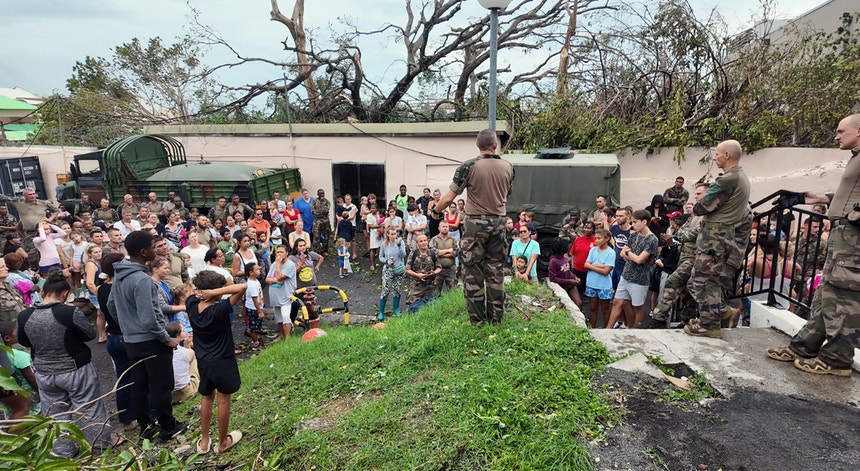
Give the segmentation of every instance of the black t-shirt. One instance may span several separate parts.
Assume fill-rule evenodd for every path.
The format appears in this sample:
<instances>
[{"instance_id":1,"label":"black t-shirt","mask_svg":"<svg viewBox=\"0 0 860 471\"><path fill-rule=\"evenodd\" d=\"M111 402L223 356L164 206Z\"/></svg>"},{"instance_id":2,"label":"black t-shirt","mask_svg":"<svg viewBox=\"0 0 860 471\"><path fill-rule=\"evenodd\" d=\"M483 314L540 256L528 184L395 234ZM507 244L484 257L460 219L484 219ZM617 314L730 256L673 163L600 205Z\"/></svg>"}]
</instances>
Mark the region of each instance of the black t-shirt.
<instances>
[{"instance_id":1,"label":"black t-shirt","mask_svg":"<svg viewBox=\"0 0 860 471\"><path fill-rule=\"evenodd\" d=\"M199 299L193 295L186 300L186 310L189 320L194 332L194 343L193 348L198 360L203 361L211 360L230 359L235 357L235 348L230 321L230 314L233 308L228 299L222 299L217 303L205 309L202 313L198 312Z\"/></svg>"},{"instance_id":2,"label":"black t-shirt","mask_svg":"<svg viewBox=\"0 0 860 471\"><path fill-rule=\"evenodd\" d=\"M108 308L108 301L113 285L105 283L97 287L97 297L101 310L104 315L106 322L106 331L111 334L121 334L122 332L120 326L114 313L111 313Z\"/></svg>"}]
</instances>

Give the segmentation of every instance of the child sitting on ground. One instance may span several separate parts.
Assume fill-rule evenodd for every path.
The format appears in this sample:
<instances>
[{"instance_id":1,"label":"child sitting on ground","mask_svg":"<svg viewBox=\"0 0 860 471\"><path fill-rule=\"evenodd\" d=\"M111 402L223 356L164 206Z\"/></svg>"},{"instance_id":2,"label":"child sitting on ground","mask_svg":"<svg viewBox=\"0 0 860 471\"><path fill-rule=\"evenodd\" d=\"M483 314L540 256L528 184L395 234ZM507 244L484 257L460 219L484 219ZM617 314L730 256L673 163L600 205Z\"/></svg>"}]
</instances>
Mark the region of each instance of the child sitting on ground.
<instances>
[{"instance_id":1,"label":"child sitting on ground","mask_svg":"<svg viewBox=\"0 0 860 471\"><path fill-rule=\"evenodd\" d=\"M210 432L212 413L217 391L218 412L217 421L219 441L215 446L215 453L222 453L237 444L242 437L242 433L237 430L228 433L231 395L239 390L241 380L235 355L235 346L232 333L230 318L234 305L240 301L246 290L246 284L237 284L226 286L227 281L223 275L206 269L196 276L193 283L197 290L197 294L190 296L186 302L186 309L195 332L194 352L197 358L200 375L200 382L198 390L202 397L200 417L202 437L196 441L196 452L201 455L208 453L212 446ZM220 299L224 295L229 295L229 299Z\"/></svg>"},{"instance_id":2,"label":"child sitting on ground","mask_svg":"<svg viewBox=\"0 0 860 471\"><path fill-rule=\"evenodd\" d=\"M527 262L525 258L521 257L516 257L516 269L518 273L522 275L526 275L530 282L531 280L530 273L527 273Z\"/></svg>"},{"instance_id":3,"label":"child sitting on ground","mask_svg":"<svg viewBox=\"0 0 860 471\"><path fill-rule=\"evenodd\" d=\"M0 336L2 336L4 344L12 349L12 353L4 352L0 352L0 354L6 355L13 369L10 371L11 375L17 383L30 393L30 404L29 411L23 408L24 413L19 415L16 411L12 410L12 418L19 418L28 413L32 415L38 414L41 408L39 397L39 392L34 371L31 365L30 353L23 351L12 347L18 343L17 334L17 321L2 321L0 324Z\"/></svg>"},{"instance_id":4,"label":"child sitting on ground","mask_svg":"<svg viewBox=\"0 0 860 471\"><path fill-rule=\"evenodd\" d=\"M173 355L174 389L172 395L172 404L176 405L184 402L194 397L197 393L200 381L200 376L194 351L188 348L183 347L182 344L186 337L184 328L180 322L174 321L166 324L165 329L170 337L178 339L180 343L174 350Z\"/></svg>"},{"instance_id":5,"label":"child sitting on ground","mask_svg":"<svg viewBox=\"0 0 860 471\"><path fill-rule=\"evenodd\" d=\"M252 350L259 351L261 347L260 335L263 331L262 320L266 317L263 308L263 302L261 285L258 279L261 273L261 267L255 263L248 263L245 268L247 279L247 287L245 299L245 311L249 324L249 329L252 342Z\"/></svg>"},{"instance_id":6,"label":"child sitting on ground","mask_svg":"<svg viewBox=\"0 0 860 471\"><path fill-rule=\"evenodd\" d=\"M347 271L347 267L351 261L349 261L350 255L349 250L347 242L344 238L338 238L336 241L337 252L339 271L339 278L343 278Z\"/></svg>"}]
</instances>

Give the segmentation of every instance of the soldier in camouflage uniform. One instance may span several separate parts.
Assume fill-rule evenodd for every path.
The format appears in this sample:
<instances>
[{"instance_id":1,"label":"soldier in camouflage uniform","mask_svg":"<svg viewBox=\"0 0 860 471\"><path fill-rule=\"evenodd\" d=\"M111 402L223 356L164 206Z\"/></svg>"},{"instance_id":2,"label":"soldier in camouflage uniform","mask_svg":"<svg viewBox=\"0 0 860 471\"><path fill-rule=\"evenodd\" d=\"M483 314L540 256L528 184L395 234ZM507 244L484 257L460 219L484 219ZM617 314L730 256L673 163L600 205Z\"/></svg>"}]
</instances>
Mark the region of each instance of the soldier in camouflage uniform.
<instances>
[{"instance_id":1,"label":"soldier in camouflage uniform","mask_svg":"<svg viewBox=\"0 0 860 471\"><path fill-rule=\"evenodd\" d=\"M479 132L476 142L480 155L461 164L455 172L453 180L447 192L431 209L431 217L441 219L441 211L463 191L468 189L468 199L464 210L469 216L465 223L460 245L465 297L470 320L473 325L488 323L498 324L502 321L505 299L503 266L506 254L505 206L507 198L510 194L514 173L512 165L495 153L499 145L495 131L486 129Z\"/></svg>"},{"instance_id":2,"label":"soldier in camouflage uniform","mask_svg":"<svg viewBox=\"0 0 860 471\"><path fill-rule=\"evenodd\" d=\"M696 243L703 221L703 216L691 216L675 233L672 237L681 243L680 252L680 258L676 270L668 276L663 293L659 303L650 313L652 321L649 327L656 328L665 328L669 318L669 314L676 301L681 300L681 306L692 306L694 302L687 288L688 282L692 273L695 259ZM696 202L700 201L710 185L709 183L699 183L695 189L694 196ZM685 324L690 320L696 317L696 312L685 309L680 314L681 321Z\"/></svg>"},{"instance_id":3,"label":"soldier in camouflage uniform","mask_svg":"<svg viewBox=\"0 0 860 471\"><path fill-rule=\"evenodd\" d=\"M742 265L746 243L740 244L740 240L746 240L751 226L751 212L749 204L750 181L739 164L743 149L737 141L729 140L720 143L715 150L714 162L724 173L715 180L701 200L694 207L694 215L705 217L697 240L694 264L688 288L699 306L700 317L698 322L692 322L683 328L687 335L722 338L721 325L724 317L729 317L729 308L725 302L725 292L733 286L734 277Z\"/></svg>"},{"instance_id":4,"label":"soldier in camouflage uniform","mask_svg":"<svg viewBox=\"0 0 860 471\"><path fill-rule=\"evenodd\" d=\"M100 207L93 212L92 216L95 221L102 220L106 227L112 225L120 219L115 210L110 207L110 201L106 198L102 198L100 201Z\"/></svg>"},{"instance_id":5,"label":"soldier in camouflage uniform","mask_svg":"<svg viewBox=\"0 0 860 471\"><path fill-rule=\"evenodd\" d=\"M782 361L793 361L795 366L804 372L849 377L852 372L854 350L860 342L860 277L856 268L860 259L860 187L860 113L846 117L840 121L835 138L843 150L851 150L852 155L848 162L835 194L820 195L784 192L779 201L780 207L789 207L799 204L829 203L828 217L831 222L831 232L821 282L814 294L811 317L803 327L791 340L789 347L768 348L765 353L771 358Z\"/></svg>"},{"instance_id":6,"label":"soldier in camouflage uniform","mask_svg":"<svg viewBox=\"0 0 860 471\"><path fill-rule=\"evenodd\" d=\"M324 190L318 189L318 196L311 204L311 209L314 219L311 233L312 237L312 250L327 256L331 233L330 215L331 211L331 205L330 201L326 199Z\"/></svg>"},{"instance_id":7,"label":"soldier in camouflage uniform","mask_svg":"<svg viewBox=\"0 0 860 471\"><path fill-rule=\"evenodd\" d=\"M563 221L561 230L559 232L558 237L570 243L571 243L579 236L583 235L582 224L579 209L573 209Z\"/></svg>"},{"instance_id":8,"label":"soldier in camouflage uniform","mask_svg":"<svg viewBox=\"0 0 860 471\"><path fill-rule=\"evenodd\" d=\"M426 235L421 234L416 237L417 249L413 250L407 258L405 272L413 281L408 293L407 304L411 304L418 300L432 295L437 292L435 285L435 278L442 270L439 258L434 250L429 248L429 243Z\"/></svg>"},{"instance_id":9,"label":"soldier in camouflage uniform","mask_svg":"<svg viewBox=\"0 0 860 471\"><path fill-rule=\"evenodd\" d=\"M448 292L456 286L456 274L455 259L458 257L459 247L456 240L449 235L449 226L447 222L443 220L438 223L438 229L439 233L430 240L429 245L432 250L435 250L442 270L435 276L435 289L440 293Z\"/></svg>"},{"instance_id":10,"label":"soldier in camouflage uniform","mask_svg":"<svg viewBox=\"0 0 860 471\"><path fill-rule=\"evenodd\" d=\"M4 259L0 256L0 321L13 321L17 319L18 313L25 309L25 305L22 297L18 291L13 286L6 282L9 272L9 268L7 267Z\"/></svg>"},{"instance_id":11,"label":"soldier in camouflage uniform","mask_svg":"<svg viewBox=\"0 0 860 471\"><path fill-rule=\"evenodd\" d=\"M40 223L45 220L52 223L55 221L59 213L57 208L51 203L43 201L37 201L35 190L31 188L25 188L22 193L23 198L11 198L4 195L0 195L0 201L6 201L10 204L14 205L18 213L20 219L19 226L22 236L22 248L28 253L28 266L32 269L39 266L40 254L34 244L33 240L38 234L38 228Z\"/></svg>"},{"instance_id":12,"label":"soldier in camouflage uniform","mask_svg":"<svg viewBox=\"0 0 860 471\"><path fill-rule=\"evenodd\" d=\"M0 245L5 244L9 236L18 232L18 220L15 216L8 212L8 208L6 203L0 203Z\"/></svg>"}]
</instances>

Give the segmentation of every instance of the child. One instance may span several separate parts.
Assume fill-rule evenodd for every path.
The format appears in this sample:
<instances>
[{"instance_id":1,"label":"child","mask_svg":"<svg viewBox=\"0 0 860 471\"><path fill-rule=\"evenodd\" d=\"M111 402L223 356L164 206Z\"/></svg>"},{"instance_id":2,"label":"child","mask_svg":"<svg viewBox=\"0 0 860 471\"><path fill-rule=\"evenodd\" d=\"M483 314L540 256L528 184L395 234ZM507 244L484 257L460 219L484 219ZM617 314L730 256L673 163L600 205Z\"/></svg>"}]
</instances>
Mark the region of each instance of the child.
<instances>
[{"instance_id":1,"label":"child","mask_svg":"<svg viewBox=\"0 0 860 471\"><path fill-rule=\"evenodd\" d=\"M515 225L513 219L507 216L505 224L506 236L506 244L508 248L511 245L512 241L518 237L515 231ZM505 258L504 265L506 274L511 266L512 260L510 254L508 253Z\"/></svg>"},{"instance_id":2,"label":"child","mask_svg":"<svg viewBox=\"0 0 860 471\"><path fill-rule=\"evenodd\" d=\"M7 352L0 352L0 354L6 355L13 369L10 372L15 381L31 394L28 399L29 409L23 408L19 411L13 409L11 418L16 419L22 417L28 413L32 415L38 414L41 410L41 406L39 402L39 391L34 371L31 365L30 355L27 352L13 348L11 353ZM16 321L2 321L0 324L0 336L2 336L4 344L11 348L18 343L17 334L17 325Z\"/></svg>"},{"instance_id":3,"label":"child","mask_svg":"<svg viewBox=\"0 0 860 471\"><path fill-rule=\"evenodd\" d=\"M185 338L184 341L179 343L187 348L193 348L193 329L190 323L187 312L183 310L174 313L173 317L174 321L178 322L183 326ZM173 298L173 303L176 305L185 306L189 291L189 287L186 285L179 285L170 289L170 293Z\"/></svg>"},{"instance_id":4,"label":"child","mask_svg":"<svg viewBox=\"0 0 860 471\"><path fill-rule=\"evenodd\" d=\"M348 244L352 244L355 234L355 227L349 217L349 211L344 211L340 213L341 217L338 221L334 237L344 239Z\"/></svg>"},{"instance_id":5,"label":"child","mask_svg":"<svg viewBox=\"0 0 860 471\"><path fill-rule=\"evenodd\" d=\"M248 263L245 268L247 279L247 287L245 299L245 314L249 322L249 328L252 341L252 350L257 351L261 350L260 334L263 330L262 321L266 316L262 308L263 304L261 284L258 279L261 273L261 267L255 263Z\"/></svg>"},{"instance_id":6,"label":"child","mask_svg":"<svg viewBox=\"0 0 860 471\"><path fill-rule=\"evenodd\" d=\"M595 246L590 249L585 265L587 272L585 294L590 300L590 310L589 321L592 328L597 328L598 310L599 305L605 321L610 313L610 302L613 298L612 281L611 274L614 268L615 260L615 250L608 246L611 235L608 230L601 228L595 230L594 241Z\"/></svg>"},{"instance_id":7,"label":"child","mask_svg":"<svg viewBox=\"0 0 860 471\"><path fill-rule=\"evenodd\" d=\"M193 279L196 273L192 266L192 262L190 254L184 252L180 252L179 255L181 256L186 267L189 279Z\"/></svg>"},{"instance_id":8,"label":"child","mask_svg":"<svg viewBox=\"0 0 860 471\"><path fill-rule=\"evenodd\" d=\"M349 260L350 256L347 242L343 237L337 238L336 243L338 260L339 270L339 278L343 278L346 272L346 267L350 264Z\"/></svg>"},{"instance_id":9,"label":"child","mask_svg":"<svg viewBox=\"0 0 860 471\"><path fill-rule=\"evenodd\" d=\"M82 276L83 258L88 244L83 240L82 235L78 232L73 232L71 236L71 244L73 252L71 267L71 279L73 284L72 288L77 296L82 287Z\"/></svg>"},{"instance_id":10,"label":"child","mask_svg":"<svg viewBox=\"0 0 860 471\"><path fill-rule=\"evenodd\" d=\"M196 452L201 455L208 453L212 447L210 431L216 389L219 410L217 421L219 440L215 447L215 453L223 453L238 443L242 436L240 431L228 432L230 413L230 396L239 390L241 380L234 352L235 348L230 321L230 316L234 305L240 301L246 290L246 285L240 284L225 286L227 282L225 277L213 271L207 270L197 275L193 282L198 294L190 296L186 302L186 309L189 315L189 319L196 332L194 350L198 363L200 378L198 392L202 395L200 418L202 437L196 441ZM220 299L224 295L229 295L229 299Z\"/></svg>"},{"instance_id":11,"label":"child","mask_svg":"<svg viewBox=\"0 0 860 471\"><path fill-rule=\"evenodd\" d=\"M530 282L532 279L529 273L527 273L527 260L522 257L516 257L516 270L520 275L524 275Z\"/></svg>"},{"instance_id":12,"label":"child","mask_svg":"<svg viewBox=\"0 0 860 471\"><path fill-rule=\"evenodd\" d=\"M616 292L607 328L612 327L622 318L622 310L624 314L624 322L628 328L637 328L644 319L644 305L648 290L651 269L655 262L658 243L658 239L650 230L648 226L652 215L646 210L638 210L633 212L631 234L626 245L619 255L626 261Z\"/></svg>"},{"instance_id":13,"label":"child","mask_svg":"<svg viewBox=\"0 0 860 471\"><path fill-rule=\"evenodd\" d=\"M570 246L570 242L566 239L559 237L553 239L551 246L551 255L548 266L548 276L549 280L560 285L565 290L573 302L580 308L582 304L581 297L579 291L579 285L582 281L573 273L571 261L567 256Z\"/></svg>"},{"instance_id":14,"label":"child","mask_svg":"<svg viewBox=\"0 0 860 471\"><path fill-rule=\"evenodd\" d=\"M174 349L173 356L174 388L172 395L172 404L176 405L193 398L197 393L200 381L200 377L194 350L181 346L186 338L184 327L180 322L175 321L166 324L165 329L171 338L175 338L179 340L179 345Z\"/></svg>"}]
</instances>

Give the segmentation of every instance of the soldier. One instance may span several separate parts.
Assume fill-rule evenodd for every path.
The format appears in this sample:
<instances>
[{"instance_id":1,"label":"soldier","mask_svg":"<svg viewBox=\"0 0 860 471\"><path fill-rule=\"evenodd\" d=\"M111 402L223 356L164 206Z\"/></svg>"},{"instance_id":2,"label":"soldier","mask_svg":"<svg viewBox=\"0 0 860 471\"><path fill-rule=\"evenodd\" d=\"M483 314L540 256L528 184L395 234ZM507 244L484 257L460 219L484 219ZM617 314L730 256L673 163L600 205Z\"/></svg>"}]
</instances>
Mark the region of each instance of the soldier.
<instances>
[{"instance_id":1,"label":"soldier","mask_svg":"<svg viewBox=\"0 0 860 471\"><path fill-rule=\"evenodd\" d=\"M437 292L435 278L443 269L436 252L429 245L427 235L421 234L416 237L417 249L412 251L407 258L405 273L414 279L409 291L406 303L410 305L419 299L426 298Z\"/></svg>"},{"instance_id":2,"label":"soldier","mask_svg":"<svg viewBox=\"0 0 860 471\"><path fill-rule=\"evenodd\" d=\"M163 202L158 201L157 194L154 192L148 192L148 200L145 204L141 205L141 209L147 208L149 213L159 215L161 215L164 208Z\"/></svg>"},{"instance_id":3,"label":"soldier","mask_svg":"<svg viewBox=\"0 0 860 471\"><path fill-rule=\"evenodd\" d=\"M313 214L312 237L312 250L327 256L331 229L330 219L331 205L330 201L326 199L324 190L320 189L317 191L318 197L311 202L311 213Z\"/></svg>"},{"instance_id":4,"label":"soldier","mask_svg":"<svg viewBox=\"0 0 860 471\"><path fill-rule=\"evenodd\" d=\"M3 257L0 257L0 321L13 321L17 319L18 313L25 309L25 305L21 294L12 286L6 280L10 272ZM5 352L2 354L5 356Z\"/></svg>"},{"instance_id":5,"label":"soldier","mask_svg":"<svg viewBox=\"0 0 860 471\"><path fill-rule=\"evenodd\" d=\"M220 219L222 222L226 223L226 219L228 215L233 214L229 210L227 206L227 202L226 197L221 196L218 199L215 207L211 208L208 213L208 218L213 221Z\"/></svg>"},{"instance_id":6,"label":"soldier","mask_svg":"<svg viewBox=\"0 0 860 471\"><path fill-rule=\"evenodd\" d=\"M665 190L663 196L663 200L668 212L681 211L689 198L689 192L684 187L685 179L681 176L676 177L676 178L673 186Z\"/></svg>"},{"instance_id":7,"label":"soldier","mask_svg":"<svg viewBox=\"0 0 860 471\"><path fill-rule=\"evenodd\" d=\"M82 221L83 213L88 213L92 214L97 208L97 205L90 199L88 194L82 193L80 202L76 204L73 210L73 216L75 220Z\"/></svg>"},{"instance_id":8,"label":"soldier","mask_svg":"<svg viewBox=\"0 0 860 471\"><path fill-rule=\"evenodd\" d=\"M598 195L595 200L596 208L591 214L590 219L595 223L595 227L603 227L603 223L605 216L604 210L606 209L606 199L605 195Z\"/></svg>"},{"instance_id":9,"label":"soldier","mask_svg":"<svg viewBox=\"0 0 860 471\"><path fill-rule=\"evenodd\" d=\"M46 220L52 223L56 220L58 213L57 208L50 203L37 201L35 190L31 188L25 188L22 193L22 198L10 198L0 194L0 201L7 201L14 206L18 213L20 219L18 225L19 232L22 236L22 248L28 253L28 267L34 268L39 266L40 255L33 242L33 238L38 235L38 227L41 222ZM48 211L51 214L46 218Z\"/></svg>"},{"instance_id":10,"label":"soldier","mask_svg":"<svg viewBox=\"0 0 860 471\"><path fill-rule=\"evenodd\" d=\"M123 203L118 209L121 215L123 210L129 210L130 214L135 215L139 213L140 205L134 202L134 197L130 194L125 194L123 198Z\"/></svg>"},{"instance_id":11,"label":"soldier","mask_svg":"<svg viewBox=\"0 0 860 471\"><path fill-rule=\"evenodd\" d=\"M500 146L494 130L486 129L478 133L476 144L480 152L479 156L462 163L455 172L453 180L447 192L430 210L433 219L441 219L441 213L463 190L468 190L468 200L465 208L469 216L465 224L464 235L461 240L462 260L464 279L464 290L470 321L474 326L484 323L499 324L503 318L505 296L503 267L506 254L505 206L507 198L510 194L514 173L512 165L495 153Z\"/></svg>"},{"instance_id":12,"label":"soldier","mask_svg":"<svg viewBox=\"0 0 860 471\"><path fill-rule=\"evenodd\" d=\"M736 271L742 266L745 243L740 244L738 240L745 240L748 236L751 224L751 211L749 205L750 181L739 164L742 152L741 146L737 141L729 140L720 143L715 150L714 162L724 173L716 179L699 202L694 205L694 214L705 217L697 240L695 261L688 288L699 306L700 317L698 322L693 322L685 326L684 332L689 335L722 338L721 322L731 314L725 303L724 292L731 288Z\"/></svg>"},{"instance_id":13,"label":"soldier","mask_svg":"<svg viewBox=\"0 0 860 471\"><path fill-rule=\"evenodd\" d=\"M438 225L439 233L430 240L429 245L431 249L435 250L442 270L435 276L435 287L438 292L443 293L448 292L456 286L456 273L455 260L458 256L459 248L456 240L449 235L449 226L447 222L443 220Z\"/></svg>"},{"instance_id":14,"label":"soldier","mask_svg":"<svg viewBox=\"0 0 860 471\"><path fill-rule=\"evenodd\" d=\"M0 242L5 243L9 235L17 233L18 220L15 216L8 212L8 208L5 202L0 204Z\"/></svg>"},{"instance_id":15,"label":"soldier","mask_svg":"<svg viewBox=\"0 0 860 471\"><path fill-rule=\"evenodd\" d=\"M238 212L241 213L244 219L248 219L255 212L251 207L244 203L240 202L240 198L238 194L232 194L231 197L231 203L227 207L227 213L232 215ZM238 219L236 222L239 223Z\"/></svg>"},{"instance_id":16,"label":"soldier","mask_svg":"<svg viewBox=\"0 0 860 471\"><path fill-rule=\"evenodd\" d=\"M119 220L119 218L116 213L115 210L110 207L110 201L106 198L102 198L100 201L100 207L93 212L93 216L96 221L103 220L106 227L112 225Z\"/></svg>"},{"instance_id":17,"label":"soldier","mask_svg":"<svg viewBox=\"0 0 860 471\"><path fill-rule=\"evenodd\" d=\"M681 242L679 263L675 271L668 276L661 300L655 308L650 313L651 319L650 328L665 328L668 321L668 315L674 303L679 299L685 300L684 305L689 306L692 300L687 287L693 268L696 250L696 242L702 226L703 216L693 216L688 218L673 236L677 241ZM697 185L694 192L694 200L699 203L711 184L704 182ZM681 320L685 324L696 315L686 310L681 313Z\"/></svg>"},{"instance_id":18,"label":"soldier","mask_svg":"<svg viewBox=\"0 0 860 471\"><path fill-rule=\"evenodd\" d=\"M828 217L831 222L831 234L829 238L822 280L814 294L811 317L803 327L791 340L789 347L767 348L766 353L770 358L781 361L793 361L796 368L809 373L847 377L851 376L854 353L860 339L860 278L853 268L860 249L860 159L860 114L854 114L843 119L838 125L835 139L842 150L850 150L852 155L848 162L835 194L815 195L809 192L803 193L784 192L777 203L782 207L790 207L799 204L811 204L824 203L829 205Z\"/></svg>"},{"instance_id":19,"label":"soldier","mask_svg":"<svg viewBox=\"0 0 860 471\"><path fill-rule=\"evenodd\" d=\"M567 243L571 243L575 239L582 234L582 222L580 219L580 211L575 208L570 210L569 215L565 217L562 223L562 227L559 232L558 237L565 240Z\"/></svg>"}]
</instances>

